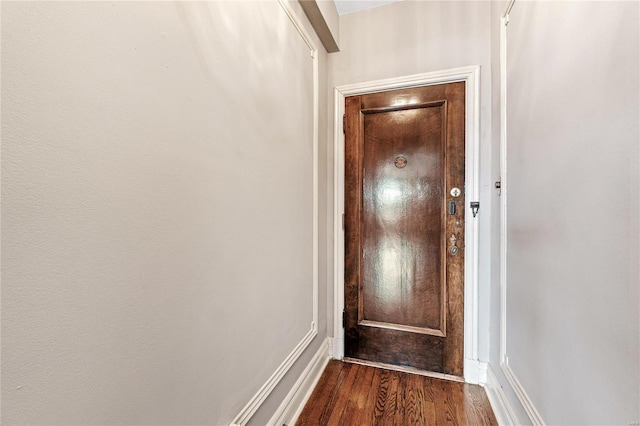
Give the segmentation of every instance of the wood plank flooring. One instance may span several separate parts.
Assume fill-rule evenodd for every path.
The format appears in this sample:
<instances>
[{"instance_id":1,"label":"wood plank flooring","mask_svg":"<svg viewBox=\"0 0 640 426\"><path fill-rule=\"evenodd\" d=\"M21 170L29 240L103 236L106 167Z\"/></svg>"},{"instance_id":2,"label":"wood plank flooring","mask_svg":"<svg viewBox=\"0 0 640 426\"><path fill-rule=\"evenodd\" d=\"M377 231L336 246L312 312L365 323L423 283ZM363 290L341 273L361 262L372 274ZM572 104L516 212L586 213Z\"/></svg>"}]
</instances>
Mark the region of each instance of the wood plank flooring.
<instances>
[{"instance_id":1,"label":"wood plank flooring","mask_svg":"<svg viewBox=\"0 0 640 426\"><path fill-rule=\"evenodd\" d=\"M318 425L351 425L355 426L382 425L485 425L498 426L483 387L405 373L331 360L325 370L297 422L297 426Z\"/></svg>"}]
</instances>

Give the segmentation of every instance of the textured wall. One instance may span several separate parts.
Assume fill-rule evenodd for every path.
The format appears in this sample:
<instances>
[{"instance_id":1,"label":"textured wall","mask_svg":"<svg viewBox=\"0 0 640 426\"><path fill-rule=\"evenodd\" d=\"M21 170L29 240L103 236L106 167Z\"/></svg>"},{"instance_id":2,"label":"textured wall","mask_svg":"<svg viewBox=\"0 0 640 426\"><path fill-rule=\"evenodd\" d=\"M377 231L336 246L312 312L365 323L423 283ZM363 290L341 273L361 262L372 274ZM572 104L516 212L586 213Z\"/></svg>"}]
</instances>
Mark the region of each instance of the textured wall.
<instances>
[{"instance_id":1,"label":"textured wall","mask_svg":"<svg viewBox=\"0 0 640 426\"><path fill-rule=\"evenodd\" d=\"M507 102L508 154L507 354L510 365L545 422L549 424L635 424L640 420L639 261L639 106L639 4L635 2L515 2L508 27L508 98Z\"/></svg>"},{"instance_id":2,"label":"textured wall","mask_svg":"<svg viewBox=\"0 0 640 426\"><path fill-rule=\"evenodd\" d=\"M306 334L312 321L312 62L306 45L277 2L15 2L2 3L2 421L7 424L228 424ZM321 241L320 334L300 361L307 361L325 335L325 241ZM269 412L257 412L266 419L289 389L278 387L270 400ZM324 214L320 211L320 236L325 235ZM320 54L321 74L327 56ZM322 194L320 208L327 208Z\"/></svg>"}]
</instances>

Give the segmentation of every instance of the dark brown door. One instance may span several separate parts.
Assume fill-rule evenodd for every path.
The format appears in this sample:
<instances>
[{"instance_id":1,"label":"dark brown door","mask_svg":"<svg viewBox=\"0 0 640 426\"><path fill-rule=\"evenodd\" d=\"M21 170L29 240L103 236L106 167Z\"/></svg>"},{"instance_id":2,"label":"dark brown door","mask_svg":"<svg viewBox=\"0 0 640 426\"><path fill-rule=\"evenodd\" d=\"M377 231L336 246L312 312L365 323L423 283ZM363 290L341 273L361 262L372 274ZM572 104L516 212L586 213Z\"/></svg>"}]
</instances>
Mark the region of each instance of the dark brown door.
<instances>
[{"instance_id":1,"label":"dark brown door","mask_svg":"<svg viewBox=\"0 0 640 426\"><path fill-rule=\"evenodd\" d=\"M464 186L465 82L454 83L347 97L345 103L345 308L346 314L345 357L461 376L463 371Z\"/></svg>"}]
</instances>

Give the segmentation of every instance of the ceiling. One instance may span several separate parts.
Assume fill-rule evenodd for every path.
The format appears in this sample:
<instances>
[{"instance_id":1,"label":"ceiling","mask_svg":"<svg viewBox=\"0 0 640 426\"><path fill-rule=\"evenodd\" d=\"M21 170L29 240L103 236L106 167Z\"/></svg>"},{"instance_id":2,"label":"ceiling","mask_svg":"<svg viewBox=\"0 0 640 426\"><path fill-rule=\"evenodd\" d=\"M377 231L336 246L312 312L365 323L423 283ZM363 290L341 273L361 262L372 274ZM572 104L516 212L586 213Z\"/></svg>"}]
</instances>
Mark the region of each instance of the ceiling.
<instances>
[{"instance_id":1,"label":"ceiling","mask_svg":"<svg viewBox=\"0 0 640 426\"><path fill-rule=\"evenodd\" d=\"M339 15L343 15L361 10L387 5L388 4L397 2L402 0L334 0Z\"/></svg>"}]
</instances>

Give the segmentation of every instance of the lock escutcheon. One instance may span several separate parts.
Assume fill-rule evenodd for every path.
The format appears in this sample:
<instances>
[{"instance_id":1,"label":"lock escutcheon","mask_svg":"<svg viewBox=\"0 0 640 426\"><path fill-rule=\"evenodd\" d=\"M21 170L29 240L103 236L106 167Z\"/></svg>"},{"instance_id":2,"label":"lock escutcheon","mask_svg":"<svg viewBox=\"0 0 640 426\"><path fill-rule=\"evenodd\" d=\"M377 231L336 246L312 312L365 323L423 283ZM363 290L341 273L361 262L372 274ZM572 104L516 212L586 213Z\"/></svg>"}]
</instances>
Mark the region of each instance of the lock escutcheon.
<instances>
[{"instance_id":1,"label":"lock escutcheon","mask_svg":"<svg viewBox=\"0 0 640 426\"><path fill-rule=\"evenodd\" d=\"M454 256L458 254L459 250L459 246L458 248L456 244L457 240L457 239L454 234L451 234L450 239L449 237L450 244L449 253Z\"/></svg>"}]
</instances>

